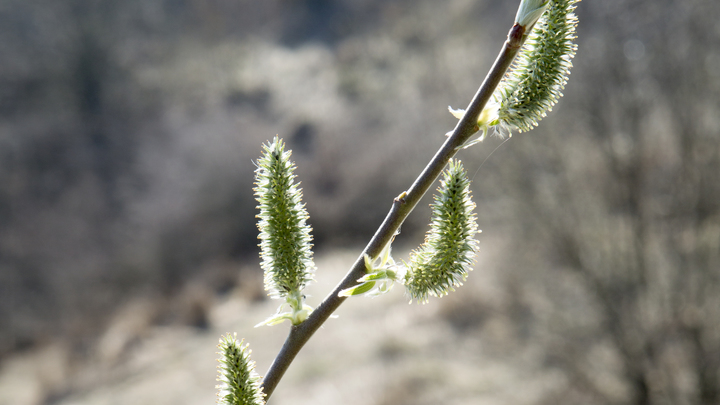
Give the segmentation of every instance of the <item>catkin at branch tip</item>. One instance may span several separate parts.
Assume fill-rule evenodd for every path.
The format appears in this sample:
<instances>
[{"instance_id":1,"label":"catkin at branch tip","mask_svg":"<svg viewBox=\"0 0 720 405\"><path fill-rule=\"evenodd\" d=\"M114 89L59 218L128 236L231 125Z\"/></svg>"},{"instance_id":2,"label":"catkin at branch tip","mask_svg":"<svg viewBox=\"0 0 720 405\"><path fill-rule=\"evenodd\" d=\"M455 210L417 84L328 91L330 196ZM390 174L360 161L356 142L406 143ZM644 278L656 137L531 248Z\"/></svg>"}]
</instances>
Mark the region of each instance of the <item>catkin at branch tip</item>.
<instances>
[{"instance_id":1,"label":"catkin at branch tip","mask_svg":"<svg viewBox=\"0 0 720 405\"><path fill-rule=\"evenodd\" d=\"M577 18L573 12L579 0L550 0L550 4L533 28L531 33L522 48L510 72L503 80L494 94L494 101L499 106L498 115L498 125L517 128L520 132L531 130L552 108L561 96L568 77L577 46L573 41L576 37Z\"/></svg>"}]
</instances>

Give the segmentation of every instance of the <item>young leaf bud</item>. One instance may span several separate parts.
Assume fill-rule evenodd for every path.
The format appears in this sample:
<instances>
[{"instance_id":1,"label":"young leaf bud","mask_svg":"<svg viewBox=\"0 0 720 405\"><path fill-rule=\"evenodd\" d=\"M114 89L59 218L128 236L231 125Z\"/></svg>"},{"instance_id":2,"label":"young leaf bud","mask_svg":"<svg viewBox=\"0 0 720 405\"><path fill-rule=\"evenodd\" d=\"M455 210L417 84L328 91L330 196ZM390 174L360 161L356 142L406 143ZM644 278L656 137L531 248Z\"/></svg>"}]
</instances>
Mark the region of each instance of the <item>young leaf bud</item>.
<instances>
[{"instance_id":1,"label":"young leaf bud","mask_svg":"<svg viewBox=\"0 0 720 405\"><path fill-rule=\"evenodd\" d=\"M515 22L521 26L526 28L533 25L540 17L547 7L550 0L522 0L515 18Z\"/></svg>"},{"instance_id":2,"label":"young leaf bud","mask_svg":"<svg viewBox=\"0 0 720 405\"><path fill-rule=\"evenodd\" d=\"M391 240L385 247L374 261L366 253L364 256L366 274L356 281L360 284L340 291L338 295L341 297L347 297L357 295L364 295L374 297L389 292L392 288L395 282L401 277L397 274L399 269L392 257L391 252Z\"/></svg>"}]
</instances>

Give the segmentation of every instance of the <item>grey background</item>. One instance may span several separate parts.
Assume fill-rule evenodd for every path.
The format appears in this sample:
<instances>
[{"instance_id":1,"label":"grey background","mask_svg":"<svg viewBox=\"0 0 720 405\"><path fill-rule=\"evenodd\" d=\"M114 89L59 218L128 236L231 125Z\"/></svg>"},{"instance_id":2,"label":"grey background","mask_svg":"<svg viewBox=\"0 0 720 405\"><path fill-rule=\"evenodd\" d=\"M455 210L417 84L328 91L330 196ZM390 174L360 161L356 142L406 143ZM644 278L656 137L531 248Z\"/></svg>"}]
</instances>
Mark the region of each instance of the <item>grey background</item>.
<instances>
[{"instance_id":1,"label":"grey background","mask_svg":"<svg viewBox=\"0 0 720 405\"><path fill-rule=\"evenodd\" d=\"M50 1L3 0L0 4L0 362L12 353L32 350L59 339L69 342L74 356L88 356L115 310L136 297L155 297L152 322L159 325L182 324L207 329L206 298L192 298L194 288L216 297L243 286L242 273L258 275L252 175L261 144L279 133L293 150L319 252L363 245L383 219L393 197L407 188L456 122L445 107L464 107L478 86L506 35L517 4L505 1L349 1L103 0ZM705 0L587 1L579 3L579 49L564 97L535 131L515 135L486 159L502 140L491 139L458 155L472 174L482 240L500 240L492 262L505 298L492 304L471 295L446 317L455 327L481 333L483 323L499 313L511 320L519 344L539 344L543 366L564 371L574 383L561 396L591 403L716 404L720 399L720 39L720 3ZM428 213L424 202L406 223L397 244L410 248L421 242ZM611 375L623 390L607 389L598 373ZM595 361L593 347L609 354L608 364ZM263 299L259 290L247 299Z\"/></svg>"}]
</instances>

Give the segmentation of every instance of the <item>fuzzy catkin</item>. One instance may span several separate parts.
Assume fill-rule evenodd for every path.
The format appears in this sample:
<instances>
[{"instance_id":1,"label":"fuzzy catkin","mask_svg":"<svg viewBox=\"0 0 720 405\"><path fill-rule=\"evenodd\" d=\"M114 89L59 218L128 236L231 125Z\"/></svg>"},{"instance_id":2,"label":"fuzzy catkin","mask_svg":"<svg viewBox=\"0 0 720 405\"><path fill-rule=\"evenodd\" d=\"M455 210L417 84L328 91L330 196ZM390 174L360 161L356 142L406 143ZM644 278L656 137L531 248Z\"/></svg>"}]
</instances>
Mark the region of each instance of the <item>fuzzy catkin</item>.
<instances>
[{"instance_id":1,"label":"fuzzy catkin","mask_svg":"<svg viewBox=\"0 0 720 405\"><path fill-rule=\"evenodd\" d=\"M310 226L305 223L309 217L302 200L302 193L294 179L295 164L290 161L291 152L284 150L285 144L276 136L270 144L263 145L263 154L257 163L255 195L259 205L258 223L262 262L261 263L265 276L265 287L272 298L290 298L301 296L301 291L313 278L314 264L312 258Z\"/></svg>"},{"instance_id":2,"label":"fuzzy catkin","mask_svg":"<svg viewBox=\"0 0 720 405\"><path fill-rule=\"evenodd\" d=\"M264 405L264 397L260 383L260 378L255 371L255 362L250 359L250 351L247 344L243 347L243 341L238 342L236 337L229 334L220 338L219 349L218 381L217 390L217 403L221 405Z\"/></svg>"},{"instance_id":3,"label":"fuzzy catkin","mask_svg":"<svg viewBox=\"0 0 720 405\"><path fill-rule=\"evenodd\" d=\"M500 125L517 128L520 132L532 130L562 96L562 91L566 83L577 47L573 42L576 37L577 18L573 12L579 0L550 0L549 7L536 23L521 50L510 72L500 84L494 95L494 101L499 105L498 118Z\"/></svg>"},{"instance_id":4,"label":"fuzzy catkin","mask_svg":"<svg viewBox=\"0 0 720 405\"><path fill-rule=\"evenodd\" d=\"M474 212L475 205L471 198L468 179L461 163L456 160L451 160L432 204L432 216L430 229L423 244L411 253L407 272L404 278L406 290L411 299L425 304L430 296L442 297L463 283L472 267L477 249L477 241L473 238L477 232L476 216Z\"/></svg>"}]
</instances>

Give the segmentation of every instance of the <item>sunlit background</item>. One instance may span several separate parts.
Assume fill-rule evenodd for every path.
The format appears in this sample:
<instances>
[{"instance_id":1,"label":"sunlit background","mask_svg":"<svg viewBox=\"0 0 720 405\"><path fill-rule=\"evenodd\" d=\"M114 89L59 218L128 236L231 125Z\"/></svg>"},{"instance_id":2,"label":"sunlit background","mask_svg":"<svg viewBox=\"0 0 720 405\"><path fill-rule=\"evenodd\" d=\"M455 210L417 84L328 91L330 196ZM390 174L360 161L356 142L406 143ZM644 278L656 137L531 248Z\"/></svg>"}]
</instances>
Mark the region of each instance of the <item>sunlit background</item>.
<instances>
[{"instance_id":1,"label":"sunlit background","mask_svg":"<svg viewBox=\"0 0 720 405\"><path fill-rule=\"evenodd\" d=\"M465 108L498 52L511 25L518 0L0 0L0 405L101 404L213 404L217 343L221 334L236 332L249 343L262 375L281 346L289 326L252 328L275 311L278 303L265 298L259 266L252 172L262 144L278 134L293 151L313 231L318 271L307 302L314 306L332 290L374 232L397 195L409 186L456 123L446 107ZM351 298L307 345L273 395L272 404L491 404L720 404L720 3L714 0L585 0L579 4L578 52L564 97L537 129L503 141L493 138L458 154L469 171L481 230L479 260L467 283L454 294L425 305L408 305L400 286L383 298ZM403 227L395 243L396 260L421 243L429 215L427 196Z\"/></svg>"}]
</instances>

